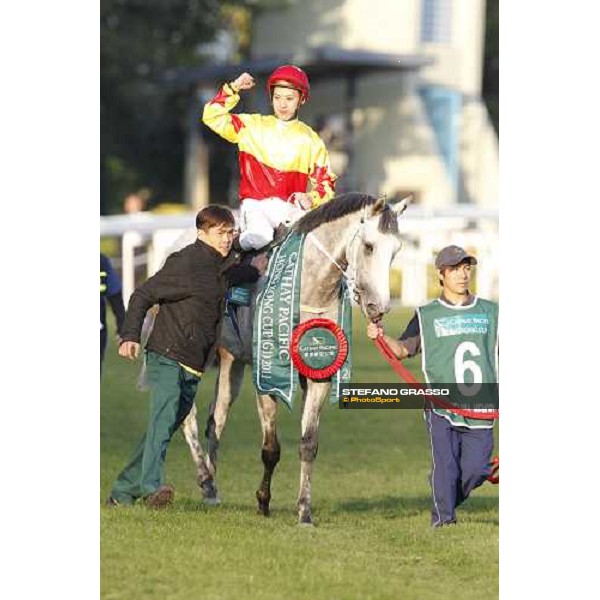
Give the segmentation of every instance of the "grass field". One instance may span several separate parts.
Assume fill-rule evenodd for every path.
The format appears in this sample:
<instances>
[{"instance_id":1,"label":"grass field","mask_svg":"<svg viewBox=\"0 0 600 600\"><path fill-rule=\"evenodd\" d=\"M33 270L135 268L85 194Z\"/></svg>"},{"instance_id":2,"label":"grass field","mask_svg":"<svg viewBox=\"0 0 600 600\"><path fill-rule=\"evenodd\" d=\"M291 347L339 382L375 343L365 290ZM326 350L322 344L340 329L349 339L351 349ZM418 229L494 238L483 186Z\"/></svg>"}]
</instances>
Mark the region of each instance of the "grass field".
<instances>
[{"instance_id":1,"label":"grass field","mask_svg":"<svg viewBox=\"0 0 600 600\"><path fill-rule=\"evenodd\" d=\"M241 396L233 407L221 447L218 482L223 504L218 507L204 507L195 483L195 470L182 436L177 433L169 448L166 467L167 481L176 487L176 502L169 511L152 512L140 507L101 510L101 597L108 599L286 599L361 599L496 598L498 594L498 487L485 483L458 511L459 526L435 530L430 529L429 448L421 410L377 410L343 411L327 405L321 418L320 439L312 490L314 529L297 527L295 505L299 474L299 401L291 413L281 406L278 432L283 449L272 487L271 518L256 515L254 494L262 474L260 429L248 371ZM101 401L101 502L107 497L112 483L145 428L148 395L135 391L134 382L139 365L120 360L113 346L108 348L102 380ZM355 314L353 382L395 382L394 373L364 334L364 320ZM217 373L211 370L200 384L197 396L201 431ZM389 333L399 332L411 316L408 310L396 310L385 320ZM418 360L406 362L418 374Z\"/></svg>"}]
</instances>

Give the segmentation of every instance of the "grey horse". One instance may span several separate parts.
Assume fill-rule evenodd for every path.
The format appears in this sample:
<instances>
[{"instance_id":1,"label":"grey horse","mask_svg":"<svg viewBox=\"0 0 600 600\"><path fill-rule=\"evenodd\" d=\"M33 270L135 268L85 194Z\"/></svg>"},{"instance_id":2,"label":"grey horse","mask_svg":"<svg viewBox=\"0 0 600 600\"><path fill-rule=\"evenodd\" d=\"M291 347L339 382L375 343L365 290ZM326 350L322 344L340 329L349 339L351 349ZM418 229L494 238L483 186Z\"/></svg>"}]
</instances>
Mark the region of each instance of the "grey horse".
<instances>
[{"instance_id":1,"label":"grey horse","mask_svg":"<svg viewBox=\"0 0 600 600\"><path fill-rule=\"evenodd\" d=\"M336 320L341 282L345 276L351 283L356 301L367 318L376 321L390 310L390 294L389 275L391 263L401 246L398 221L411 199L406 198L393 205L365 194L349 193L337 197L308 213L293 225L294 229L306 234L301 270L300 323L316 316ZM215 398L211 404L206 430L208 454L204 453L199 441L195 405L182 426L183 433L197 468L197 480L206 503L214 504L219 502L215 480L219 445L223 434L229 410L239 393L246 365L252 364L252 308L239 308L238 313L240 336L234 329L230 320L226 318L218 350L219 369ZM331 382L301 378L302 408L300 450L301 471L297 505L299 524L311 525L311 484L313 464L317 454L320 413L330 390ZM257 394L257 407L262 429L262 448L263 476L256 494L259 513L269 516L272 477L280 458L280 445L277 437L276 420L278 404L274 396Z\"/></svg>"}]
</instances>

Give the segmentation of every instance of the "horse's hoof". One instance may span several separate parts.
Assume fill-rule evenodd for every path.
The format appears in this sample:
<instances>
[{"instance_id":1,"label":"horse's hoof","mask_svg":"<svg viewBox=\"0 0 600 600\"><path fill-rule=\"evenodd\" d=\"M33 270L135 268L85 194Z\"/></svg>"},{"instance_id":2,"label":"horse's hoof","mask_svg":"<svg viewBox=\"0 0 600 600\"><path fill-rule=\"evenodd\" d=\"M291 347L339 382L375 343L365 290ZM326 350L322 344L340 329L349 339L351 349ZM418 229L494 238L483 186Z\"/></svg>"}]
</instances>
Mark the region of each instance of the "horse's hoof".
<instances>
[{"instance_id":1,"label":"horse's hoof","mask_svg":"<svg viewBox=\"0 0 600 600\"><path fill-rule=\"evenodd\" d=\"M220 504L220 500L215 483L213 479L207 479L199 484L202 494L203 498L203 502L207 505L214 506Z\"/></svg>"},{"instance_id":2,"label":"horse's hoof","mask_svg":"<svg viewBox=\"0 0 600 600\"><path fill-rule=\"evenodd\" d=\"M306 528L310 528L314 527L314 524L310 516L305 516L307 517L300 517L299 519L298 526L301 527Z\"/></svg>"},{"instance_id":3,"label":"horse's hoof","mask_svg":"<svg viewBox=\"0 0 600 600\"><path fill-rule=\"evenodd\" d=\"M270 502L270 497L264 496L258 490L256 493L256 497L258 504L257 509L257 513L262 515L266 517L270 516L270 510L269 506Z\"/></svg>"},{"instance_id":4,"label":"horse's hoof","mask_svg":"<svg viewBox=\"0 0 600 600\"><path fill-rule=\"evenodd\" d=\"M217 496L213 497L204 497L203 499L203 503L208 506L217 506L221 504L221 499Z\"/></svg>"}]
</instances>

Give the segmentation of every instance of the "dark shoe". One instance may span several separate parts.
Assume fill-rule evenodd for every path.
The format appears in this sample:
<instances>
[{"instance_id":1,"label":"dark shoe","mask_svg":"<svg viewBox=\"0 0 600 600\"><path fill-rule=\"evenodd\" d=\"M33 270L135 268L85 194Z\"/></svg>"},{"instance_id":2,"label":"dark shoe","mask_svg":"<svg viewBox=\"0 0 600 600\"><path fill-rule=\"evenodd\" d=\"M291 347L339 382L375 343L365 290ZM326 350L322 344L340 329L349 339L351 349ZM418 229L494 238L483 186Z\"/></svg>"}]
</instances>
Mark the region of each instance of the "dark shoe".
<instances>
[{"instance_id":1,"label":"dark shoe","mask_svg":"<svg viewBox=\"0 0 600 600\"><path fill-rule=\"evenodd\" d=\"M175 491L173 487L169 485L164 485L159 487L156 491L144 497L143 502L146 507L154 509L164 509L171 505L173 500Z\"/></svg>"},{"instance_id":2,"label":"dark shoe","mask_svg":"<svg viewBox=\"0 0 600 600\"><path fill-rule=\"evenodd\" d=\"M458 525L456 520L451 520L453 521L441 522L437 524L431 526L434 528L438 528L452 526Z\"/></svg>"},{"instance_id":3,"label":"dark shoe","mask_svg":"<svg viewBox=\"0 0 600 600\"><path fill-rule=\"evenodd\" d=\"M109 496L105 502L105 506L109 508L117 508L121 505L120 504L116 499L111 496Z\"/></svg>"}]
</instances>

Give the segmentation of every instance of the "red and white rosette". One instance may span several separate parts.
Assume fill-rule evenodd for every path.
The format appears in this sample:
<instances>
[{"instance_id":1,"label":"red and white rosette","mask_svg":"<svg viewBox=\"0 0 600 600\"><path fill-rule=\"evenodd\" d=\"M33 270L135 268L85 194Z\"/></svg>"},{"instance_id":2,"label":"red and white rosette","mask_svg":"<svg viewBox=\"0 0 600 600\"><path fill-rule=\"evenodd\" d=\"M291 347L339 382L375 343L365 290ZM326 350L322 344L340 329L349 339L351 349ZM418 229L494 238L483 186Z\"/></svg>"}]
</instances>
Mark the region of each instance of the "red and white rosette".
<instances>
[{"instance_id":1,"label":"red and white rosette","mask_svg":"<svg viewBox=\"0 0 600 600\"><path fill-rule=\"evenodd\" d=\"M293 331L290 346L292 361L299 373L310 379L317 380L330 378L343 366L348 354L348 340L340 326L330 319L320 318L314 318L299 324Z\"/></svg>"}]
</instances>

